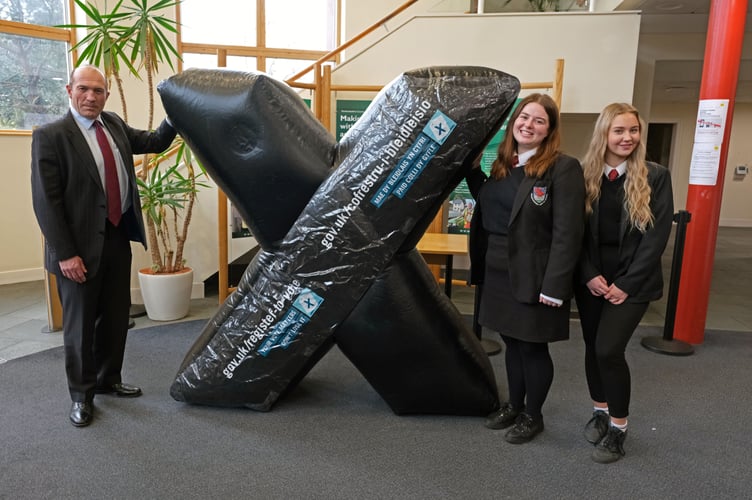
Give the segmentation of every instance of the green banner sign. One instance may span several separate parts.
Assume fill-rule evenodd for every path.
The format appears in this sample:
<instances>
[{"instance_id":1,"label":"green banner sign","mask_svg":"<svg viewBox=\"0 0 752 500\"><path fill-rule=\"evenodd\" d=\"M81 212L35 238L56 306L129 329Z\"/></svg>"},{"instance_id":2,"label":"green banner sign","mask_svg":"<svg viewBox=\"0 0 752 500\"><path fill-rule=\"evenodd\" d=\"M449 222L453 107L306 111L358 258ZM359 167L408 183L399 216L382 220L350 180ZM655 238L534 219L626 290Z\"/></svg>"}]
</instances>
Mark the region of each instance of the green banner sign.
<instances>
[{"instance_id":1,"label":"green banner sign","mask_svg":"<svg viewBox=\"0 0 752 500\"><path fill-rule=\"evenodd\" d=\"M357 121L362 115L371 102L367 100L338 100L336 104L336 140L339 141L344 135Z\"/></svg>"}]
</instances>

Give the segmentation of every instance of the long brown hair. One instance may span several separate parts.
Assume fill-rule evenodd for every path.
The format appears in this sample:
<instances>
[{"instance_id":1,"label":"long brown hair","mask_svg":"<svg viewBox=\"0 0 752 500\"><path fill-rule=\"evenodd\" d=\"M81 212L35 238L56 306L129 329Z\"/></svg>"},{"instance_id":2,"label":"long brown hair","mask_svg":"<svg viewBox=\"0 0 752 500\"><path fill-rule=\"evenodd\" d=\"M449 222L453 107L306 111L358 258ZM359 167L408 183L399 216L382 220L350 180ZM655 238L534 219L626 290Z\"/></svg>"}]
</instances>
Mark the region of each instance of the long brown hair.
<instances>
[{"instance_id":1,"label":"long brown hair","mask_svg":"<svg viewBox=\"0 0 752 500\"><path fill-rule=\"evenodd\" d=\"M597 119L589 148L584 158L583 165L586 188L586 213L591 213L593 205L600 197L600 191L608 145L608 137L611 126L616 117L623 114L632 114L637 118L640 129L640 141L627 159L626 175L624 188L625 192L624 205L629 217L629 221L632 226L643 232L653 224L654 217L650 208L651 189L647 179L648 171L646 164L645 125L636 108L626 103L612 103L605 107Z\"/></svg>"},{"instance_id":2,"label":"long brown hair","mask_svg":"<svg viewBox=\"0 0 752 500\"><path fill-rule=\"evenodd\" d=\"M517 142L514 138L512 127L526 105L530 103L537 103L543 107L548 117L549 125L548 133L532 158L524 166L526 176L540 178L555 161L560 154L559 110L553 99L546 94L534 93L523 98L516 108L509 120L506 134L499 147L497 157L492 164L491 177L497 179L505 177L512 167L513 157L516 153L517 147Z\"/></svg>"}]
</instances>

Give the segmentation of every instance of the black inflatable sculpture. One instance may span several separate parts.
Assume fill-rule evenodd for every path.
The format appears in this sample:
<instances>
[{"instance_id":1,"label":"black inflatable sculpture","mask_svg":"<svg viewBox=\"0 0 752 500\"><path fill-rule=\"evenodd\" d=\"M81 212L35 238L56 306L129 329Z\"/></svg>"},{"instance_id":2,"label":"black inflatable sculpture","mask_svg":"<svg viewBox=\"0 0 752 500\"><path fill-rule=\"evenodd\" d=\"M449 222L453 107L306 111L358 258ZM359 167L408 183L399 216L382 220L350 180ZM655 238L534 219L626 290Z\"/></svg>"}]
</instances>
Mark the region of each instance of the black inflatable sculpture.
<instances>
[{"instance_id":1,"label":"black inflatable sculpture","mask_svg":"<svg viewBox=\"0 0 752 500\"><path fill-rule=\"evenodd\" d=\"M518 79L492 69L472 67L433 67L405 73L383 90L338 145L295 93L283 83L261 74L213 70L188 70L161 83L158 90L171 121L241 213L262 248L249 265L237 289L210 320L181 365L170 393L178 401L269 410L285 391L291 390L335 342L396 413L486 414L499 406L493 370L479 343L437 285L415 247L440 205L502 122L519 92Z\"/></svg>"}]
</instances>

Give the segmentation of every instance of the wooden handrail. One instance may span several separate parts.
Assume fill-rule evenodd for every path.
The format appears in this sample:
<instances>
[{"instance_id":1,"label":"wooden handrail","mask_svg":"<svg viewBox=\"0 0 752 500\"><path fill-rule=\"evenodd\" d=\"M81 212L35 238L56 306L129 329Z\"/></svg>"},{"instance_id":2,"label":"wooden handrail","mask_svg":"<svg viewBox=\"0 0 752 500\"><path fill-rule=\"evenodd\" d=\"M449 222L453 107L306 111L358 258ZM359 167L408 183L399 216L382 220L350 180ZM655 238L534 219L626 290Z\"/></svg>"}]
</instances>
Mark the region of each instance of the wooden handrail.
<instances>
[{"instance_id":1,"label":"wooden handrail","mask_svg":"<svg viewBox=\"0 0 752 500\"><path fill-rule=\"evenodd\" d=\"M321 57L327 53L322 50L313 50L259 47L251 47L235 45L217 44L208 44L183 42L182 47L184 51L197 54L208 54L215 55L219 49L225 50L228 54L233 56L254 57L260 57L296 59L311 59L314 57Z\"/></svg>"},{"instance_id":2,"label":"wooden handrail","mask_svg":"<svg viewBox=\"0 0 752 500\"><path fill-rule=\"evenodd\" d=\"M310 65L285 81L289 84L295 81L313 69L318 65L330 60L343 51L359 41L377 29L383 24L396 16L417 2L419 0L409 0L393 11L351 39L335 49L326 54Z\"/></svg>"}]
</instances>

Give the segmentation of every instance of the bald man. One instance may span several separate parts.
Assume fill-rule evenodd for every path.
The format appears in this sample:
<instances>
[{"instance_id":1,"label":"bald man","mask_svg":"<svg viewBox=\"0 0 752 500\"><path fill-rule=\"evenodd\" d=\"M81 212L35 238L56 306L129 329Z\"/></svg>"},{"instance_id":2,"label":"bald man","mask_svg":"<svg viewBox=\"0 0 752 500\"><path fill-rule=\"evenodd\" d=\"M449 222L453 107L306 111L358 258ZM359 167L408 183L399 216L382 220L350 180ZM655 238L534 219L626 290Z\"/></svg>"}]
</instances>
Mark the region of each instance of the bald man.
<instances>
[{"instance_id":1,"label":"bald man","mask_svg":"<svg viewBox=\"0 0 752 500\"><path fill-rule=\"evenodd\" d=\"M63 118L34 130L32 141L31 183L34 212L45 239L45 267L55 275L62 304L66 374L72 403L69 418L74 427L83 427L91 424L94 414L94 394L110 394L122 397L138 397L142 392L140 388L122 382L121 373L129 319L131 250L130 241L141 242L146 248L146 239L133 162L133 154L158 153L168 148L177 133L165 120L155 132L133 129L114 113L103 111L109 93L105 76L97 67L86 65L73 70L66 88L70 101L70 110Z\"/></svg>"}]
</instances>

